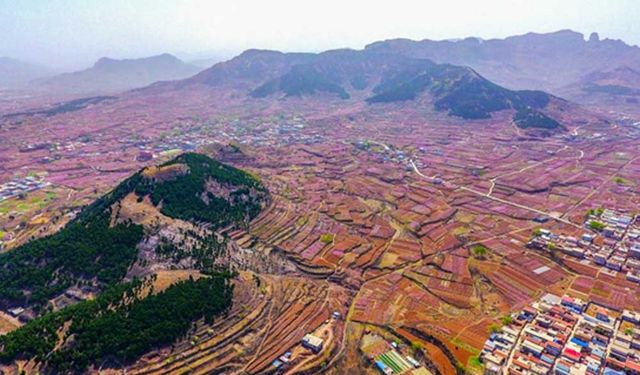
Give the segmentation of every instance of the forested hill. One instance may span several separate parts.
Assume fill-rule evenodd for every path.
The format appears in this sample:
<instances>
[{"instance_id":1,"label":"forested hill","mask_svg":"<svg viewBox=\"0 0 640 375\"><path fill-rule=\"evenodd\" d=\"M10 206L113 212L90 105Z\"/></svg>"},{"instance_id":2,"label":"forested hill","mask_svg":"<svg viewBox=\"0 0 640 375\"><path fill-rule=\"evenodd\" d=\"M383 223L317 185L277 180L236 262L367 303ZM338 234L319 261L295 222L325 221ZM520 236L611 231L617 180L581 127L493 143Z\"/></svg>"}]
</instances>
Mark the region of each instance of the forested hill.
<instances>
[{"instance_id":1,"label":"forested hill","mask_svg":"<svg viewBox=\"0 0 640 375\"><path fill-rule=\"evenodd\" d=\"M160 166L146 168L128 178L110 192L87 207L61 230L50 236L34 240L12 251L0 255L0 307L4 310L18 306L25 307L30 315L39 315L51 299L64 293L73 287L97 292L119 283L138 258L138 246L148 234L149 230L127 218L118 218L117 204L130 194L136 194L139 202L147 197L157 206L162 214L171 218L205 224L211 229L229 225L245 223L258 214L267 197L266 190L257 178L247 173L199 154L189 153L180 156Z\"/></svg>"}]
</instances>

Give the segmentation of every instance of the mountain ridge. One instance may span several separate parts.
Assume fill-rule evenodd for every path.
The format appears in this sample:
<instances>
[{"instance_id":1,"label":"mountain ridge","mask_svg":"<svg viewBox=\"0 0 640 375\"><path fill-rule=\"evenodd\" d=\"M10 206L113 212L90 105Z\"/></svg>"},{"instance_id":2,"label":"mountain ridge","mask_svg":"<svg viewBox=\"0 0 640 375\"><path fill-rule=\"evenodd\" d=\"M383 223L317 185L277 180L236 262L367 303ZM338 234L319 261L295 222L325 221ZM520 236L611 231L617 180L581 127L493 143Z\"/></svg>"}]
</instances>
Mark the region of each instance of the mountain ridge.
<instances>
[{"instance_id":1,"label":"mountain ridge","mask_svg":"<svg viewBox=\"0 0 640 375\"><path fill-rule=\"evenodd\" d=\"M98 93L113 93L132 89L149 85L155 82L182 79L189 77L199 72L200 68L186 63L171 54L166 53L158 55L135 59L115 59L107 57L100 58L89 68L83 70L62 74L33 82L37 87L45 89L73 93L91 94Z\"/></svg>"},{"instance_id":2,"label":"mountain ridge","mask_svg":"<svg viewBox=\"0 0 640 375\"><path fill-rule=\"evenodd\" d=\"M365 50L382 50L412 57L431 59L436 62L470 66L487 78L503 86L513 89L540 89L552 92L577 81L583 76L593 71L606 69L614 66L627 65L635 69L640 69L640 47L627 44L620 40L602 39L594 32L587 40L583 34L570 30L561 30L550 33L529 33L498 39L489 39L483 40L471 37L456 41L440 41L428 39L414 40L400 38L374 42L365 46Z\"/></svg>"}]
</instances>

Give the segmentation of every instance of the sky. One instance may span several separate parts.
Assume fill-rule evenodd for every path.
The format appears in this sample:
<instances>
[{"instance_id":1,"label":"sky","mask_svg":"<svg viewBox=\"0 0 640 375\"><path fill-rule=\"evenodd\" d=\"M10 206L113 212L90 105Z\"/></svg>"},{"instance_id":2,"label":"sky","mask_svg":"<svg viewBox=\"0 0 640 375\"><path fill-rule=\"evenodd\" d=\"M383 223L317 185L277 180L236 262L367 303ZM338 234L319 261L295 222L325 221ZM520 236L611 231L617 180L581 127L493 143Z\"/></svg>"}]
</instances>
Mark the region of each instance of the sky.
<instances>
[{"instance_id":1,"label":"sky","mask_svg":"<svg viewBox=\"0 0 640 375\"><path fill-rule=\"evenodd\" d=\"M472 36L488 39L534 32L549 32L569 28L587 35L595 31L603 38L621 39L630 44L640 45L640 0L399 0L385 1L367 0L76 0L0 0L0 56L7 56L60 69L75 69L89 66L100 57L125 58L143 57L168 52L188 60L218 55L229 57L248 48L276 49L286 51L319 51L343 47L360 48L374 41L399 37L415 39L451 39Z\"/></svg>"}]
</instances>

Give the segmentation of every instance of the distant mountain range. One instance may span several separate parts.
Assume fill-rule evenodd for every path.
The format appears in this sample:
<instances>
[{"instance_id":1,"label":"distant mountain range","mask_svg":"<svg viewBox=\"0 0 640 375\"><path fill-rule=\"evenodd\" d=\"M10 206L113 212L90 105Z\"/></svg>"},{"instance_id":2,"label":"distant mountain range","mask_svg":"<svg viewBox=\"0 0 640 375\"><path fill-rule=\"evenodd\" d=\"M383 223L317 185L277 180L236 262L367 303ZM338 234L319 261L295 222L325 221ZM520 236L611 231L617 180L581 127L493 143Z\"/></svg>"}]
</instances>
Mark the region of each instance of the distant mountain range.
<instances>
[{"instance_id":1,"label":"distant mountain range","mask_svg":"<svg viewBox=\"0 0 640 375\"><path fill-rule=\"evenodd\" d=\"M40 80L34 83L37 87L70 93L92 94L97 93L112 93L145 86L158 81L182 79L196 74L201 68L188 64L169 54L163 54L146 58L118 60L109 58L101 58L90 68L85 70L63 74Z\"/></svg>"},{"instance_id":2,"label":"distant mountain range","mask_svg":"<svg viewBox=\"0 0 640 375\"><path fill-rule=\"evenodd\" d=\"M0 88L13 88L22 86L32 80L43 77L51 73L49 70L43 67L7 57L0 57Z\"/></svg>"},{"instance_id":3,"label":"distant mountain range","mask_svg":"<svg viewBox=\"0 0 640 375\"><path fill-rule=\"evenodd\" d=\"M499 39L485 40L473 37L464 39L436 41L427 39L419 41L396 39L375 42L365 47L366 54L391 55L430 60L438 64L449 64L469 67L485 78L507 88L516 90L529 89L543 90L555 94L567 94L566 88L579 83L591 74L599 72L609 72L622 67L640 72L640 49L618 40L602 39L594 32L587 40L583 34L568 30L556 32L543 34L533 33ZM100 59L92 68L37 81L39 86L75 92L92 93L115 92L148 85L157 81L181 79L192 76L202 69L211 66L217 59L200 60L186 63L168 53L141 59L115 60L108 58ZM302 53L282 53L250 50L241 55L246 66L229 68L227 63L218 64L216 71L201 74L198 79L209 83L247 77L247 73L259 76L261 71L271 74L295 65L315 60L314 54ZM25 83L48 73L45 69L7 58L0 58L0 84L5 86ZM299 71L293 71L292 75L283 79L295 79Z\"/></svg>"},{"instance_id":4,"label":"distant mountain range","mask_svg":"<svg viewBox=\"0 0 640 375\"><path fill-rule=\"evenodd\" d=\"M587 40L583 34L568 30L544 34L532 33L500 39L485 40L474 38L441 41L397 39L372 43L363 50L335 50L318 54L302 53L283 53L275 51L249 50L235 58L216 65L189 79L179 82L176 87L183 87L195 84L230 87L248 90L252 98L281 98L317 95L329 95L344 99L362 99L371 104L415 100L425 96L430 96L435 108L465 118L488 118L492 112L505 109L513 109L529 122L543 122L545 128L558 126L544 112L548 102L558 101L557 96L585 104L591 104L604 97L613 104L621 98L626 102L634 104L639 88L637 74L640 70L640 49L618 40L602 39L594 32ZM550 94L529 90L542 90Z\"/></svg>"},{"instance_id":5,"label":"distant mountain range","mask_svg":"<svg viewBox=\"0 0 640 375\"><path fill-rule=\"evenodd\" d=\"M36 81L38 87L64 92L100 95L141 87L135 95L196 88L211 92L234 93L232 97L266 101L299 97L362 102L371 107L393 104L431 106L436 110L467 119L484 119L499 111L513 110L515 124L523 128L563 129L561 122L553 118L552 109L562 111L567 102L559 97L585 104L601 102L634 104L640 87L640 48L615 40L601 40L595 32L587 40L581 33L566 30L545 34L532 33L500 39L485 40L474 38L441 41L397 39L372 43L361 50L342 49L318 53L289 53L253 49L203 70L167 54L136 60L101 59L90 69Z\"/></svg>"},{"instance_id":6,"label":"distant mountain range","mask_svg":"<svg viewBox=\"0 0 640 375\"><path fill-rule=\"evenodd\" d=\"M599 71L606 71L625 66L635 70L640 70L640 48L628 45L618 40L602 39L594 32L587 41L583 34L568 30L544 34L531 33L500 39L485 40L471 38L455 41L435 41L426 39L421 41L398 39L376 42L366 46L366 50L382 53L391 53L411 57L431 59L435 62L469 66L485 77L501 85L514 89L539 89L552 92L579 81L588 74Z\"/></svg>"}]
</instances>

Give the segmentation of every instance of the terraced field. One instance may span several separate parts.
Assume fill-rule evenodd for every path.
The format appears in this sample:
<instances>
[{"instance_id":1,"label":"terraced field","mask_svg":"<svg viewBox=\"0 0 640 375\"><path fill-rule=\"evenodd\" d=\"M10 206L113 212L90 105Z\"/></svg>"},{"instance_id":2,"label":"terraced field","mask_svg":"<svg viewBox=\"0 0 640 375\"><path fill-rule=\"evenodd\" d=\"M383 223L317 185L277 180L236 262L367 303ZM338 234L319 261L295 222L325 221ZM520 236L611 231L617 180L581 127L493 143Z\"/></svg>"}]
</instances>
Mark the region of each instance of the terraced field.
<instances>
[{"instance_id":1,"label":"terraced field","mask_svg":"<svg viewBox=\"0 0 640 375\"><path fill-rule=\"evenodd\" d=\"M245 372L251 374L267 373L272 370L271 362L289 350L297 346L304 335L313 331L329 318L332 311L343 311L349 295L340 288L325 282L293 277L261 276L248 272L243 272L235 283L233 307L226 318L211 325L198 324L186 339L168 348L149 354L127 370L128 373L141 375L162 374L201 374ZM334 325L332 329L333 334L341 337L340 325ZM333 345L342 345L336 340L332 340ZM312 360L307 366L313 366Z\"/></svg>"}]
</instances>

